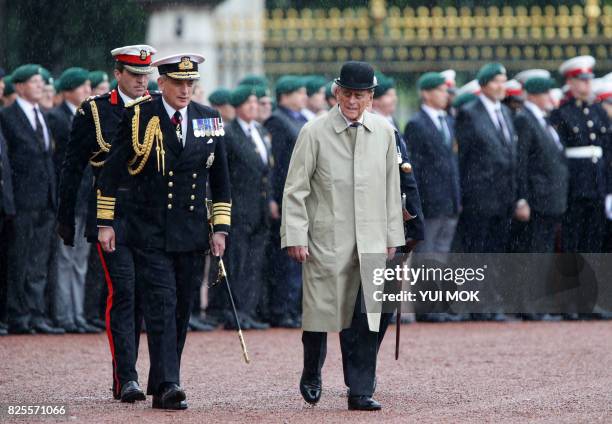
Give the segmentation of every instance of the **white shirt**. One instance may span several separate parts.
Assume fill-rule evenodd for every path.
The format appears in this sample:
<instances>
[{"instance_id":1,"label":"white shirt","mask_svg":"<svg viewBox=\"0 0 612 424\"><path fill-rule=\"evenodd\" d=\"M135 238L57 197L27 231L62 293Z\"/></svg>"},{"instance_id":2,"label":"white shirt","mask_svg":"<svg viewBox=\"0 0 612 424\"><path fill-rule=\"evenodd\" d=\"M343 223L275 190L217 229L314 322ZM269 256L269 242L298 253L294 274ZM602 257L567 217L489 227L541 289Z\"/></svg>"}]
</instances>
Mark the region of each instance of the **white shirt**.
<instances>
[{"instance_id":1,"label":"white shirt","mask_svg":"<svg viewBox=\"0 0 612 424\"><path fill-rule=\"evenodd\" d=\"M69 109L72 115L74 116L76 114L77 110L77 106L73 105L71 102L67 101L64 102Z\"/></svg>"},{"instance_id":2,"label":"white shirt","mask_svg":"<svg viewBox=\"0 0 612 424\"><path fill-rule=\"evenodd\" d=\"M435 109L425 104L420 105L424 111L429 117L440 132L442 130L440 121L440 117L445 117L445 112L442 110Z\"/></svg>"},{"instance_id":3,"label":"white shirt","mask_svg":"<svg viewBox=\"0 0 612 424\"><path fill-rule=\"evenodd\" d=\"M313 112L307 108L303 108L300 113L309 121L310 121L315 118L316 118L317 115Z\"/></svg>"},{"instance_id":4,"label":"white shirt","mask_svg":"<svg viewBox=\"0 0 612 424\"><path fill-rule=\"evenodd\" d=\"M179 110L181 117L181 129L182 135L181 142L184 147L185 145L187 133L186 129L187 121L187 106ZM169 118L172 119L176 111L177 110L170 106L162 96L162 101L165 109L168 114Z\"/></svg>"},{"instance_id":5,"label":"white shirt","mask_svg":"<svg viewBox=\"0 0 612 424\"><path fill-rule=\"evenodd\" d=\"M498 116L498 111L503 117L503 113L501 111L501 102L498 101L494 102L486 96L484 94L480 94L479 97L484 105L490 117L497 129L502 131L510 142L510 135L509 130L506 125L504 118L500 124L500 122ZM500 129L501 124L502 126Z\"/></svg>"},{"instance_id":6,"label":"white shirt","mask_svg":"<svg viewBox=\"0 0 612 424\"><path fill-rule=\"evenodd\" d=\"M357 122L361 124L363 124L363 120L364 120L363 114L361 115L357 121L352 121L350 120L343 114L341 109L339 105L338 107L341 113L341 115L344 119L347 125L347 127L351 125L353 122Z\"/></svg>"},{"instance_id":7,"label":"white shirt","mask_svg":"<svg viewBox=\"0 0 612 424\"><path fill-rule=\"evenodd\" d=\"M43 130L45 149L47 150L49 149L50 141L50 135L44 118L43 117L38 104L35 105L29 102L18 96L16 100L18 104L22 109L31 125L33 130L36 131L36 117L35 108L38 112L39 119L43 128Z\"/></svg>"},{"instance_id":8,"label":"white shirt","mask_svg":"<svg viewBox=\"0 0 612 424\"><path fill-rule=\"evenodd\" d=\"M559 135L553 127L547 123L545 117L546 117L545 112L541 110L538 106L531 102L527 100L524 103L524 107L530 110L534 115L542 127L549 132L554 141L558 148L562 150L563 146L560 141Z\"/></svg>"},{"instance_id":9,"label":"white shirt","mask_svg":"<svg viewBox=\"0 0 612 424\"><path fill-rule=\"evenodd\" d=\"M117 87L117 91L122 100L124 104L124 105L134 100L121 91L119 87Z\"/></svg>"},{"instance_id":10,"label":"white shirt","mask_svg":"<svg viewBox=\"0 0 612 424\"><path fill-rule=\"evenodd\" d=\"M262 161L266 164L268 163L268 155L266 146L264 142L261 138L260 134L257 128L255 121L248 123L241 119L237 117L237 121L246 135L251 137L252 140L255 145L258 152L261 157Z\"/></svg>"}]
</instances>

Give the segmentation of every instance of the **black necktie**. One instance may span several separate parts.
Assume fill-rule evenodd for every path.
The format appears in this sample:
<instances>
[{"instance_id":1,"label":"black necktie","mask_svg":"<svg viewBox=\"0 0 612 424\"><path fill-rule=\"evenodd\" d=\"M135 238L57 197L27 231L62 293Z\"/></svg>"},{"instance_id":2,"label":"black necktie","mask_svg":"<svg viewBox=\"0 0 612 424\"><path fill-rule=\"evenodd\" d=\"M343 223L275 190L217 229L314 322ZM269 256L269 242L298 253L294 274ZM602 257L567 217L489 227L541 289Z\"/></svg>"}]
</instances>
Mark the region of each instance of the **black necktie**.
<instances>
[{"instance_id":1,"label":"black necktie","mask_svg":"<svg viewBox=\"0 0 612 424\"><path fill-rule=\"evenodd\" d=\"M446 146L450 146L450 137L444 116L440 115L439 114L440 131L443 138L444 143Z\"/></svg>"},{"instance_id":2,"label":"black necktie","mask_svg":"<svg viewBox=\"0 0 612 424\"><path fill-rule=\"evenodd\" d=\"M40 113L37 107L34 108L35 118L35 131L36 135L44 150L46 150L46 145L44 135L44 131L41 120L40 119Z\"/></svg>"},{"instance_id":3,"label":"black necktie","mask_svg":"<svg viewBox=\"0 0 612 424\"><path fill-rule=\"evenodd\" d=\"M175 127L176 134L179 142L182 146L183 145L182 138L182 127L181 123L182 121L182 117L179 111L175 111L175 112L171 120L171 122Z\"/></svg>"},{"instance_id":4,"label":"black necktie","mask_svg":"<svg viewBox=\"0 0 612 424\"><path fill-rule=\"evenodd\" d=\"M505 124L505 122L501 109L496 109L496 115L498 120L499 130L505 143L508 144L510 143L509 133Z\"/></svg>"}]
</instances>

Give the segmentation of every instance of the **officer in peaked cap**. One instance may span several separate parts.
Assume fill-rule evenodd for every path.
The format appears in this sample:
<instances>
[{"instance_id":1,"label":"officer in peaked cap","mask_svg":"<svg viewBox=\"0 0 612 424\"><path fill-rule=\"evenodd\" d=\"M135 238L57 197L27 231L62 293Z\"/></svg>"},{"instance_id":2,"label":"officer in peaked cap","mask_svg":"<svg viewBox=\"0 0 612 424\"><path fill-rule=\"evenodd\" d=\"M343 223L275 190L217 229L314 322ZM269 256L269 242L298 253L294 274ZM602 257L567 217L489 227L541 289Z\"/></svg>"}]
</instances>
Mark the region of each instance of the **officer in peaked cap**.
<instances>
[{"instance_id":1,"label":"officer in peaked cap","mask_svg":"<svg viewBox=\"0 0 612 424\"><path fill-rule=\"evenodd\" d=\"M592 82L595 59L590 56L578 56L563 63L559 69L569 87L568 99L551 114L551 122L555 126L565 148L565 155L568 161L570 179L568 203L562 226L562 239L563 249L568 252L600 252L602 248L602 237L605 219L604 210L604 198L612 192L610 167L607 160L612 144L610 132L610 120L601 105L593 102Z\"/></svg>"},{"instance_id":2,"label":"officer in peaked cap","mask_svg":"<svg viewBox=\"0 0 612 424\"><path fill-rule=\"evenodd\" d=\"M162 95L156 98L146 96L128 105L100 177L97 190L97 218L100 246L111 257L116 248L115 214L122 201L119 197L123 171L128 172L131 192L127 225L128 245L133 250L136 275L143 279L145 298L145 318L149 342L150 368L147 393L153 395L153 408L182 409L187 408L185 391L180 387L180 361L185 341L195 288L203 279L205 252L211 248L214 256L222 256L225 249L225 238L230 228L231 208L229 174L224 142L224 125L218 111L191 101L193 83L200 78L198 67L205 59L199 54L185 53L166 57L153 63L160 75L158 82ZM206 187L208 181L212 195L212 216L213 234L209 235L206 202Z\"/></svg>"},{"instance_id":3,"label":"officer in peaked cap","mask_svg":"<svg viewBox=\"0 0 612 424\"><path fill-rule=\"evenodd\" d=\"M111 53L115 61L114 75L118 83L118 87L105 94L91 97L82 103L76 112L60 176L60 199L57 230L66 245L74 245L75 231L75 210L77 203L77 195L83 180L92 172L97 181L104 165L126 105L146 94L148 75L152 72L151 59L156 50L149 45L134 45L114 49ZM97 246L98 232L96 221L95 186L90 188L85 236L92 243L96 244L90 255L88 275L94 278L87 283L87 293L94 293L93 299L88 299L86 303L93 306L94 312L86 311L87 317L98 325L96 305L101 297L101 284L106 275L106 284L111 295L107 303L106 324L112 358L113 382L113 396L126 402L145 399L144 392L139 388L136 366L142 309L141 303L137 297L139 291L136 287L132 249L126 246L125 221L125 210L118 210L115 215L116 245L112 255L106 254ZM127 207L130 180L126 169L121 169L116 172L120 182L119 196L121 205Z\"/></svg>"}]
</instances>

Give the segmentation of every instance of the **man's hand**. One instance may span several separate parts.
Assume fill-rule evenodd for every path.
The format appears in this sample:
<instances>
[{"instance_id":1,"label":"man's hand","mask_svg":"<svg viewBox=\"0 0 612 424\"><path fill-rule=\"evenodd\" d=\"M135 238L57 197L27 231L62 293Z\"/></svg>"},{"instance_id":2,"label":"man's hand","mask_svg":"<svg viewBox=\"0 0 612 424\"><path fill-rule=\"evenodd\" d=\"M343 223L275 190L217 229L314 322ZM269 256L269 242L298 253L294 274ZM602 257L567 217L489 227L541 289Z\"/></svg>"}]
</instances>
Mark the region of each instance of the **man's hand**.
<instances>
[{"instance_id":1,"label":"man's hand","mask_svg":"<svg viewBox=\"0 0 612 424\"><path fill-rule=\"evenodd\" d=\"M69 246L74 246L74 239L75 231L74 226L69 225L62 223L58 223L56 229L57 233L63 241L64 245Z\"/></svg>"},{"instance_id":2,"label":"man's hand","mask_svg":"<svg viewBox=\"0 0 612 424\"><path fill-rule=\"evenodd\" d=\"M111 253L115 251L115 233L113 227L99 227L98 230L98 239L103 250L108 253Z\"/></svg>"},{"instance_id":3,"label":"man's hand","mask_svg":"<svg viewBox=\"0 0 612 424\"><path fill-rule=\"evenodd\" d=\"M290 257L300 263L303 263L309 256L309 252L307 247L303 246L291 246L287 248L287 252Z\"/></svg>"},{"instance_id":4,"label":"man's hand","mask_svg":"<svg viewBox=\"0 0 612 424\"><path fill-rule=\"evenodd\" d=\"M406 242L405 247L406 253L409 253L413 251L420 241L419 240L411 239L407 239Z\"/></svg>"},{"instance_id":5,"label":"man's hand","mask_svg":"<svg viewBox=\"0 0 612 424\"><path fill-rule=\"evenodd\" d=\"M270 201L269 203L269 207L270 215L273 220L277 220L280 219L280 213L278 204L274 201Z\"/></svg>"},{"instance_id":6,"label":"man's hand","mask_svg":"<svg viewBox=\"0 0 612 424\"><path fill-rule=\"evenodd\" d=\"M226 234L217 232L213 234L211 242L211 248L213 256L218 257L222 257L224 254L226 243Z\"/></svg>"},{"instance_id":7,"label":"man's hand","mask_svg":"<svg viewBox=\"0 0 612 424\"><path fill-rule=\"evenodd\" d=\"M530 219L530 209L529 205L525 200L521 199L517 204L515 212L515 217L518 221L525 222L529 221Z\"/></svg>"},{"instance_id":8,"label":"man's hand","mask_svg":"<svg viewBox=\"0 0 612 424\"><path fill-rule=\"evenodd\" d=\"M396 251L396 247L388 247L387 250L387 254L388 258L386 259L391 260L392 260L395 255Z\"/></svg>"}]
</instances>

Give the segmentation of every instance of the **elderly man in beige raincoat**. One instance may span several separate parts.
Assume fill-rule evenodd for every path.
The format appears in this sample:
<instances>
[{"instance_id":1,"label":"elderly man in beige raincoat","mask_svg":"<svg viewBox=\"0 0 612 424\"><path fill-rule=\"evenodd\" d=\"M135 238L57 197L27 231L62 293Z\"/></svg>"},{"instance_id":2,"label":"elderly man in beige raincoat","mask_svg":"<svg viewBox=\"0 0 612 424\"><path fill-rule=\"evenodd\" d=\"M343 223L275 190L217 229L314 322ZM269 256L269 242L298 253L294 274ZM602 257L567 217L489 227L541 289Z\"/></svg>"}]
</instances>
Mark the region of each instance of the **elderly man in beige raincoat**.
<instances>
[{"instance_id":1,"label":"elderly man in beige raincoat","mask_svg":"<svg viewBox=\"0 0 612 424\"><path fill-rule=\"evenodd\" d=\"M403 227L397 152L393 129L385 119L365 111L371 101L376 81L372 66L363 62L347 62L342 66L340 78L336 79L338 104L325 115L306 124L301 131L292 155L283 196L281 243L291 257L303 263L303 323L304 367L299 389L307 402L314 404L321 398L321 370L325 358L327 333L339 331L346 385L349 387L348 408L359 410L377 410L382 406L373 399L381 305L373 302L373 268L384 268L387 256L393 256L396 247L405 244Z\"/></svg>"}]
</instances>

